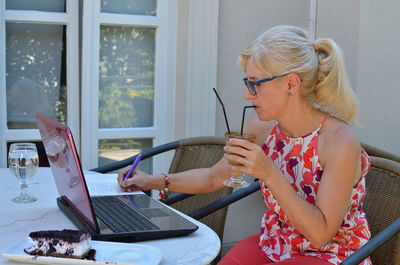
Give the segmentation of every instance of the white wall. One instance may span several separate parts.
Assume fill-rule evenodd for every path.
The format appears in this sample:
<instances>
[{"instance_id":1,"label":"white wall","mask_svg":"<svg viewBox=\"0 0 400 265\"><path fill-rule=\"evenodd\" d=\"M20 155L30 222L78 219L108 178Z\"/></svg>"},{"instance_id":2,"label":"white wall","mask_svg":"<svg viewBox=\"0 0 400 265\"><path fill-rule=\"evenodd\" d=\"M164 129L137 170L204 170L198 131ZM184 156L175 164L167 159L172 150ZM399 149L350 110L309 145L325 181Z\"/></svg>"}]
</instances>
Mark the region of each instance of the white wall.
<instances>
[{"instance_id":1,"label":"white wall","mask_svg":"<svg viewBox=\"0 0 400 265\"><path fill-rule=\"evenodd\" d=\"M351 84L359 97L360 103L360 125L355 125L354 128L361 141L368 143L396 154L400 154L400 124L399 120L400 108L398 102L400 98L400 91L399 87L400 79L399 70L400 52L399 48L400 38L400 33L398 29L400 8L398 1L392 0L382 2L370 0L361 0L347 1L342 0L338 1L318 1L317 38L329 36L338 42L345 54L345 60Z\"/></svg>"},{"instance_id":2,"label":"white wall","mask_svg":"<svg viewBox=\"0 0 400 265\"><path fill-rule=\"evenodd\" d=\"M382 148L400 156L400 85L400 33L399 28L400 20L400 6L398 1L394 0L378 1L364 0L360 2L360 23L358 47L357 89L361 102L361 122L363 127L357 129L358 134L362 140Z\"/></svg>"},{"instance_id":3,"label":"white wall","mask_svg":"<svg viewBox=\"0 0 400 265\"><path fill-rule=\"evenodd\" d=\"M178 3L177 43L177 47L176 74L176 79L175 120L174 139L181 139L186 137L186 117L187 107L186 102L181 99L187 99L187 86L186 88L188 70L187 69L188 36L188 29L189 1L183 0L179 0Z\"/></svg>"}]
</instances>

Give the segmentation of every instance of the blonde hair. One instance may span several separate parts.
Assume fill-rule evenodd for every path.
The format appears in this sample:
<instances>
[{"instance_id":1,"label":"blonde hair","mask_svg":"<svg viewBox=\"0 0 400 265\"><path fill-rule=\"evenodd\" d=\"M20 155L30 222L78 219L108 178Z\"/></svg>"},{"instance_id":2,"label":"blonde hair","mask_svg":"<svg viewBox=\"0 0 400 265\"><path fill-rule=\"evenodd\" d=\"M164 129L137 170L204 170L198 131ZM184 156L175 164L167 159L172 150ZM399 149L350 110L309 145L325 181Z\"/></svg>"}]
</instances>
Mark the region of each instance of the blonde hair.
<instances>
[{"instance_id":1,"label":"blonde hair","mask_svg":"<svg viewBox=\"0 0 400 265\"><path fill-rule=\"evenodd\" d=\"M356 122L358 115L358 102L356 96L349 83L345 69L342 52L339 46L331 39L325 38L312 42L309 38L307 32L297 27L284 25L271 28L258 37L252 44L241 53L238 59L238 63L240 67L245 73L247 64L250 59L259 67L272 76L288 73L294 73L298 74L302 81L300 92L302 96L308 98L314 106L348 123Z\"/></svg>"}]
</instances>

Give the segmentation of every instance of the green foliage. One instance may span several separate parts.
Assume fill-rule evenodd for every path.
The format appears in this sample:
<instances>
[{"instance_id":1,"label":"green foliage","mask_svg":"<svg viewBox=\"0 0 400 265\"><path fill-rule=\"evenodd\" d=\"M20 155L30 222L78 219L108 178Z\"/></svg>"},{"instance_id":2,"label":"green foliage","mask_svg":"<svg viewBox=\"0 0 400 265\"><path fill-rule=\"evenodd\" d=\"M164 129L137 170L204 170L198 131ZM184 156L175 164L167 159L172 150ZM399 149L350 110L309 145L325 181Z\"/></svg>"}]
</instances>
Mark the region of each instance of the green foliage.
<instances>
[{"instance_id":1,"label":"green foliage","mask_svg":"<svg viewBox=\"0 0 400 265\"><path fill-rule=\"evenodd\" d=\"M155 28L142 28L122 26L102 26L100 33L101 44L100 47L100 59L99 78L100 82L99 95L99 128L127 128L147 126L151 125L153 121L143 121L138 117L135 105L146 102L145 109L153 108L154 96L154 76L155 32Z\"/></svg>"}]
</instances>

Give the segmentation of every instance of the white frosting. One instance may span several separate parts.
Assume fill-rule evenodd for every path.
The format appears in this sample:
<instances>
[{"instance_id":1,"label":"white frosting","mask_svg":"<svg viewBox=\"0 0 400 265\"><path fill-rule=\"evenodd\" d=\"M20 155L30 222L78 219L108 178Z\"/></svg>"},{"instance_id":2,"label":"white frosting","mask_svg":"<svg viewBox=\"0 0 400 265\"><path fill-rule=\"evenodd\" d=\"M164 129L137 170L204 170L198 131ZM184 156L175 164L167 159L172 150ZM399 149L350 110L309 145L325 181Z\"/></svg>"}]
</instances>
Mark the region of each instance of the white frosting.
<instances>
[{"instance_id":1,"label":"white frosting","mask_svg":"<svg viewBox=\"0 0 400 265\"><path fill-rule=\"evenodd\" d=\"M89 239L86 239L80 242L68 242L60 240L59 239L57 244L53 246L58 254L64 255L77 256L81 256L85 254L89 251L91 247L91 243ZM44 238L38 238L34 240L34 247L45 254L48 254L48 251L50 248L48 239ZM39 248L39 242L42 242L42 244ZM52 242L53 240L49 241Z\"/></svg>"}]
</instances>

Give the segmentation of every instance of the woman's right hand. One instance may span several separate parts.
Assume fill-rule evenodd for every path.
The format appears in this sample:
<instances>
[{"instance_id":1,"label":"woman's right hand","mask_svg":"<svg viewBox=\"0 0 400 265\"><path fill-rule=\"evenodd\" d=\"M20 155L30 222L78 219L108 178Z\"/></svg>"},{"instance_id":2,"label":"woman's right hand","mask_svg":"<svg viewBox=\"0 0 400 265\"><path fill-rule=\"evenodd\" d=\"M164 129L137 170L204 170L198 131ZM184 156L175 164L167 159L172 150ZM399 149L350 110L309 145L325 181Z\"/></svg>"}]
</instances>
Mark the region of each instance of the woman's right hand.
<instances>
[{"instance_id":1,"label":"woman's right hand","mask_svg":"<svg viewBox=\"0 0 400 265\"><path fill-rule=\"evenodd\" d=\"M134 170L129 178L125 180L124 179L130 168L130 166L128 166L118 171L118 184L124 192L130 192L134 191L141 190L145 191L150 189L150 184L151 176L141 171L136 169Z\"/></svg>"}]
</instances>

